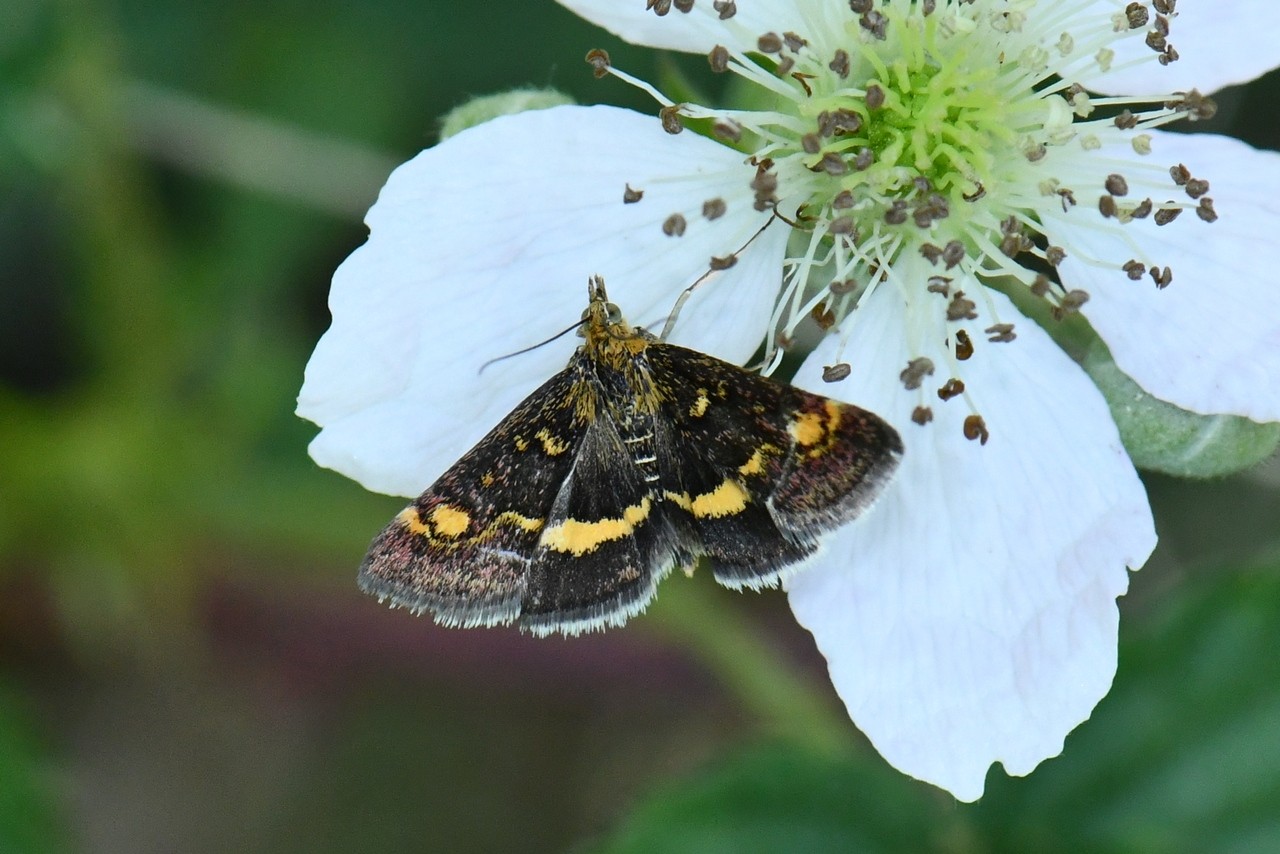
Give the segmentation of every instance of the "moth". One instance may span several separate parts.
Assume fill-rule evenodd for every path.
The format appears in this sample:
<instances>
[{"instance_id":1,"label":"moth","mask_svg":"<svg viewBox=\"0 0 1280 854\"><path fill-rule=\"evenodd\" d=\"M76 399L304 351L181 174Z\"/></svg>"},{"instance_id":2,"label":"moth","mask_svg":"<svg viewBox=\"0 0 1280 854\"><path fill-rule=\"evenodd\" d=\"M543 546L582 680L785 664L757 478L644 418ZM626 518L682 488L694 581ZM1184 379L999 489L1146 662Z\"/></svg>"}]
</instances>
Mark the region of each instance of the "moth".
<instances>
[{"instance_id":1,"label":"moth","mask_svg":"<svg viewBox=\"0 0 1280 854\"><path fill-rule=\"evenodd\" d=\"M874 413L793 387L693 350L666 343L648 332L628 325L595 276L581 325L582 342L565 368L536 390L375 537L357 577L363 591L415 612L428 612L442 625L468 627L515 623L535 635L578 633L622 624L652 601L657 583L675 567L690 573L702 560L719 583L734 589L772 587L816 552L821 536L864 512L881 492L899 462L903 447L896 431Z\"/></svg>"}]
</instances>

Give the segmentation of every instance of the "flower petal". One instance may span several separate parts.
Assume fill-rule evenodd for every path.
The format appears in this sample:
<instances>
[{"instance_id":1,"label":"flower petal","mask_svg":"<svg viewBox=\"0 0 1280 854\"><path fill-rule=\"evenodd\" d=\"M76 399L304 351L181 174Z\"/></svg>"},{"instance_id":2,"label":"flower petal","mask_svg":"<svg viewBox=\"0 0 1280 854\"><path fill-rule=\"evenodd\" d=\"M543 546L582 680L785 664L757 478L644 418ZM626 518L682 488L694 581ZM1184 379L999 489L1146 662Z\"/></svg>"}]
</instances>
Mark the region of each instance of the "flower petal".
<instances>
[{"instance_id":1,"label":"flower petal","mask_svg":"<svg viewBox=\"0 0 1280 854\"><path fill-rule=\"evenodd\" d=\"M329 300L334 319L308 364L297 413L323 426L310 448L313 458L379 492L416 495L523 398L564 365L577 340L570 335L477 374L482 363L545 339L577 320L586 304L585 281L598 272L630 321L643 326L662 323L680 291L706 269L711 256L726 256L743 246L770 216L752 209L751 171L739 153L691 133L667 135L654 118L610 107L561 107L504 117L458 134L396 169L367 217L371 235L336 271ZM776 294L786 230L771 227L741 255L738 264L694 292L671 337L731 361L746 360L763 339L769 309ZM688 219L684 237L667 237L661 228L665 218L678 211ZM729 212L713 221L700 215L704 199L722 197ZM623 204L626 184L645 193L637 203Z\"/></svg>"},{"instance_id":2,"label":"flower petal","mask_svg":"<svg viewBox=\"0 0 1280 854\"><path fill-rule=\"evenodd\" d=\"M827 659L832 680L855 722L894 767L972 802L981 795L988 767L998 760L1010 774L1023 775L1062 749L1064 736L1087 717L1109 688L1116 667L1117 597L1127 590L1127 567L1141 567L1156 544L1147 498L1099 393L1079 368L1035 325L1023 322L1013 343L991 344L978 333L993 320L991 308L1006 320L1020 319L1006 298L994 293L977 308L985 314L968 327L976 352L963 366L969 396L992 432L987 445L963 439L961 425L968 412L964 398L933 402L934 423L919 427L906 416L921 398L904 389L897 375L910 357L929 356L941 370L926 382L941 386L949 360L940 340L913 353L904 345L904 310L898 295L883 287L859 310L848 357L855 374L839 387L818 382L822 363L833 361L836 339L829 337L803 366L796 381L877 410L901 431L906 448L897 478L869 516L833 535L827 554L788 583L791 606Z\"/></svg>"},{"instance_id":3,"label":"flower petal","mask_svg":"<svg viewBox=\"0 0 1280 854\"><path fill-rule=\"evenodd\" d=\"M1181 3L1172 19L1169 40L1181 58L1164 68L1148 61L1120 69L1124 62L1153 54L1142 38L1130 38L1114 45L1116 56L1112 64L1117 70L1103 74L1077 76L1078 81L1093 91L1137 95L1158 92L1189 91L1194 87L1207 94L1227 86L1250 81L1280 64L1280 53L1276 46L1276 34L1280 29L1280 5L1272 0L1234 0L1229 5L1212 2ZM1098 0L1079 14L1082 18L1115 14L1118 5L1112 0Z\"/></svg>"},{"instance_id":4,"label":"flower petal","mask_svg":"<svg viewBox=\"0 0 1280 854\"><path fill-rule=\"evenodd\" d=\"M707 53L718 44L742 50L755 50L758 37L768 32L798 31L802 34L807 31L804 16L797 3L786 0L764 3L748 0L738 4L736 14L722 21L710 0L697 1L689 13L682 13L675 9L660 17L647 8L645 0L556 0L572 11L632 44L688 52Z\"/></svg>"},{"instance_id":5,"label":"flower petal","mask_svg":"<svg viewBox=\"0 0 1280 854\"><path fill-rule=\"evenodd\" d=\"M1280 187L1280 153L1256 150L1234 139L1206 134L1155 133L1152 156L1162 166L1184 163L1194 176L1208 179L1219 220L1207 225L1188 210L1176 222L1160 227L1149 218L1109 230L1072 226L1076 211L1053 222L1051 236L1068 248L1068 256L1059 268L1066 286L1084 288L1091 296L1083 311L1110 348L1117 365L1152 395L1194 412L1239 414L1262 422L1280 420L1280 289L1275 286L1274 271L1280 267L1280 246L1273 236L1280 209L1274 188ZM1123 272L1090 265L1090 257L1120 264L1133 257L1145 264L1172 267L1173 282L1159 291L1148 276L1131 282ZM1123 150L1098 152L1104 165L1109 155L1124 156Z\"/></svg>"}]
</instances>

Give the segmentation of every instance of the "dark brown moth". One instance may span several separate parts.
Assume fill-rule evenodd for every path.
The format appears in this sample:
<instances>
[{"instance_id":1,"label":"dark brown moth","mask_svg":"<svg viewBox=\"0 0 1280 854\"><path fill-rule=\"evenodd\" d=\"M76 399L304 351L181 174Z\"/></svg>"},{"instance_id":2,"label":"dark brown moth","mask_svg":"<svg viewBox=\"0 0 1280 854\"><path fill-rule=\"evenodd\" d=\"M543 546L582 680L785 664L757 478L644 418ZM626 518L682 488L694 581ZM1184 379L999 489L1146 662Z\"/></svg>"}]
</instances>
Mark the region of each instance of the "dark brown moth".
<instances>
[{"instance_id":1,"label":"dark brown moth","mask_svg":"<svg viewBox=\"0 0 1280 854\"><path fill-rule=\"evenodd\" d=\"M591 281L582 330L585 339L565 368L529 396L375 537L358 575L362 590L415 612L430 612L439 624L464 627L515 623L534 634L573 633L619 625L649 604L658 583L675 566L690 572L701 558L719 583L734 588L772 586L814 553L821 535L861 514L879 494L898 464L903 445L894 429L870 412L795 388L698 352L670 344L625 323L598 277Z\"/></svg>"}]
</instances>

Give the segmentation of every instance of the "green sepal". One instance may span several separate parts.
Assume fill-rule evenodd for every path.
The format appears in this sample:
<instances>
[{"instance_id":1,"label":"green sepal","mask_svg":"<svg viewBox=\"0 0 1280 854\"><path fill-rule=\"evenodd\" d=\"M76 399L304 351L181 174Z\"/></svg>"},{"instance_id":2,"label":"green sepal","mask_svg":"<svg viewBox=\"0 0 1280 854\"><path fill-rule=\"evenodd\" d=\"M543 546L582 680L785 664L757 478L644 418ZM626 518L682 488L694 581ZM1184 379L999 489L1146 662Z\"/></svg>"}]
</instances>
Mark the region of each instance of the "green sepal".
<instances>
[{"instance_id":1,"label":"green sepal","mask_svg":"<svg viewBox=\"0 0 1280 854\"><path fill-rule=\"evenodd\" d=\"M1082 365L1107 400L1125 446L1137 467L1181 477L1213 477L1226 475L1249 468L1268 458L1280 444L1280 423L1258 423L1244 417L1225 414L1204 415L1187 411L1150 395L1116 365L1105 345L1096 340L1084 354Z\"/></svg>"},{"instance_id":2,"label":"green sepal","mask_svg":"<svg viewBox=\"0 0 1280 854\"><path fill-rule=\"evenodd\" d=\"M577 103L572 97L555 89L532 89L526 88L477 97L451 110L441 121L440 139L444 140L464 130L501 116Z\"/></svg>"}]
</instances>

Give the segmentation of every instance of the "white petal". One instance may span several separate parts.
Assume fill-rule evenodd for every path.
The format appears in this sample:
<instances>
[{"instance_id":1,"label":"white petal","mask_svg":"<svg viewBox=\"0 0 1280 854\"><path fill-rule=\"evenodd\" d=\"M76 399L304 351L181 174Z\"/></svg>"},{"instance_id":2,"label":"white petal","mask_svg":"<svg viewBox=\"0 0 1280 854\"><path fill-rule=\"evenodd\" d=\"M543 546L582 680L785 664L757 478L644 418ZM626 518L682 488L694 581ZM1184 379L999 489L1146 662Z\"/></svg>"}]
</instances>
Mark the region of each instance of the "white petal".
<instances>
[{"instance_id":1,"label":"white petal","mask_svg":"<svg viewBox=\"0 0 1280 854\"><path fill-rule=\"evenodd\" d=\"M1172 18L1169 39L1181 58L1167 66L1145 61L1132 67L1094 76L1080 74L1075 78L1092 91L1132 94L1185 91L1195 88L1207 94L1229 85L1250 81L1280 64L1280 45L1275 34L1280 30L1280 4L1272 0L1232 0L1228 3L1202 0L1178 4L1176 16ZM1125 39L1115 45L1115 68L1132 58L1155 56L1142 37ZM1120 5L1110 0L1100 0L1078 14L1080 19L1113 14Z\"/></svg>"},{"instance_id":2,"label":"white petal","mask_svg":"<svg viewBox=\"0 0 1280 854\"><path fill-rule=\"evenodd\" d=\"M1280 421L1280 294L1275 272L1280 266L1280 245L1274 234L1280 218L1280 153L1256 150L1234 139L1204 134L1155 133L1151 159L1161 166L1184 163L1194 176L1209 180L1219 221L1208 225L1189 210L1169 226L1156 226L1150 218L1103 231L1097 228L1097 210L1077 210L1051 223L1050 239L1067 247L1068 256L1060 268L1066 286L1084 288L1091 296L1083 311L1111 350L1119 367L1155 396L1195 412L1240 414L1258 421ZM1133 282L1122 272L1090 266L1089 257L1119 264L1134 257L1146 264L1172 267L1173 283L1159 291L1148 277ZM1187 199L1171 185L1169 196ZM1124 153L1103 149L1099 156Z\"/></svg>"},{"instance_id":3,"label":"white petal","mask_svg":"<svg viewBox=\"0 0 1280 854\"><path fill-rule=\"evenodd\" d=\"M769 32L797 31L803 36L807 30L799 4L790 0L774 0L762 3L757 0L740 0L733 18L720 20L710 0L697 0L689 14L673 9L661 18L646 8L646 0L558 0L562 5L632 44L680 51L706 53L719 44L734 49L755 50L759 36Z\"/></svg>"},{"instance_id":4,"label":"white petal","mask_svg":"<svg viewBox=\"0 0 1280 854\"><path fill-rule=\"evenodd\" d=\"M752 209L752 174L739 153L691 133L666 135L655 118L611 107L562 107L510 116L470 129L417 156L396 170L367 217L371 237L335 273L329 301L334 320L308 364L297 413L323 426L310 448L313 459L383 493L416 495L525 396L563 366L578 340L572 335L477 373L484 361L539 342L578 320L586 301L586 279L597 272L605 277L611 297L636 325L661 324L680 290L706 270L711 256L727 256L748 241L768 216ZM778 281L786 229L772 227L741 256L740 262L694 292L672 337L731 361L743 361L759 346ZM684 237L664 236L660 224L675 211L689 220ZM704 199L723 197L729 213L709 222L700 213ZM627 183L645 193L638 203L622 204Z\"/></svg>"},{"instance_id":5,"label":"white petal","mask_svg":"<svg viewBox=\"0 0 1280 854\"><path fill-rule=\"evenodd\" d=\"M980 330L992 322L988 305L1006 322L1022 320L1005 297L993 293L982 318L967 325L976 353L962 368L970 395L992 434L986 446L962 438L961 423L969 412L963 397L942 403L932 392L948 378L947 358L939 341L913 353L903 344L903 304L887 287L854 313L858 321L846 356L855 373L838 386L819 381L821 365L836 360L834 339L828 338L800 371L798 382L878 411L900 430L905 446L902 468L870 515L835 534L825 559L796 575L788 586L793 610L827 658L833 683L854 721L894 767L972 802L981 795L988 767L998 760L1010 774L1022 775L1061 751L1065 735L1086 718L1110 686L1116 664L1118 614L1115 601L1127 588L1127 567L1141 567L1156 543L1146 493L1122 447L1104 401L1085 375L1033 324L1023 321L1015 343L987 344ZM926 384L924 396L904 390L897 375L911 356L931 357L940 370ZM919 427L907 417L917 403L932 404L935 422Z\"/></svg>"}]
</instances>

